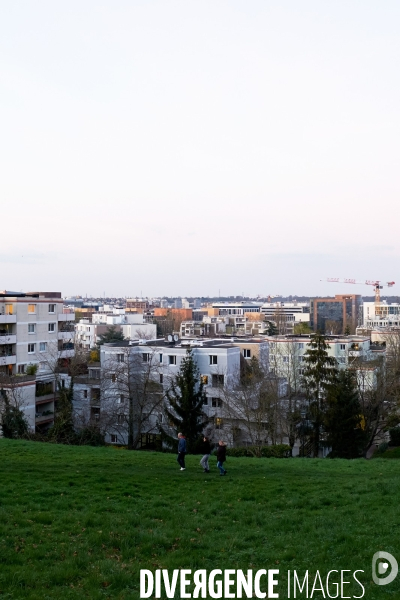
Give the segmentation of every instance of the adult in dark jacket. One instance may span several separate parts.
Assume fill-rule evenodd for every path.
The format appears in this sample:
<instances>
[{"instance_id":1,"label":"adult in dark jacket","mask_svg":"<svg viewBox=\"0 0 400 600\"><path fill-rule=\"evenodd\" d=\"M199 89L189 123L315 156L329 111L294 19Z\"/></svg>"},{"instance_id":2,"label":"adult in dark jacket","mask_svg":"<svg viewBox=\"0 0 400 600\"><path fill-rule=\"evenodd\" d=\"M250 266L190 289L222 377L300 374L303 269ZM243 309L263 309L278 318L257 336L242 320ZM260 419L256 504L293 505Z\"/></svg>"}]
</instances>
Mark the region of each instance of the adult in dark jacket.
<instances>
[{"instance_id":1,"label":"adult in dark jacket","mask_svg":"<svg viewBox=\"0 0 400 600\"><path fill-rule=\"evenodd\" d=\"M222 476L227 474L227 471L224 469L223 464L226 460L226 444L224 441L220 440L217 449L217 467L218 467L220 471L220 475Z\"/></svg>"},{"instance_id":2,"label":"adult in dark jacket","mask_svg":"<svg viewBox=\"0 0 400 600\"><path fill-rule=\"evenodd\" d=\"M204 435L203 440L202 448L203 456L201 460L200 459L200 464L203 468L205 473L209 473L209 459L211 452L211 445L209 439L205 436Z\"/></svg>"},{"instance_id":3,"label":"adult in dark jacket","mask_svg":"<svg viewBox=\"0 0 400 600\"><path fill-rule=\"evenodd\" d=\"M187 451L186 440L185 436L181 433L178 433L178 452L177 461L181 467L181 471L185 470L185 455Z\"/></svg>"}]
</instances>

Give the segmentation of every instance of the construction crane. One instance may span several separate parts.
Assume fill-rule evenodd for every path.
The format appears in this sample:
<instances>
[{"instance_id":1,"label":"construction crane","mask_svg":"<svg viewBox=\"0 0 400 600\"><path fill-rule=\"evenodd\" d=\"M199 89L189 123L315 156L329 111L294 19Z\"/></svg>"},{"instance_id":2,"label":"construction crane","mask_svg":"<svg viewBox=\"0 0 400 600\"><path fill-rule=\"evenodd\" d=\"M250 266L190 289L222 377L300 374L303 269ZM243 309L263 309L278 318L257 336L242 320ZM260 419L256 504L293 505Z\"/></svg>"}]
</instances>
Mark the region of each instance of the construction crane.
<instances>
[{"instance_id":1,"label":"construction crane","mask_svg":"<svg viewBox=\"0 0 400 600\"><path fill-rule=\"evenodd\" d=\"M379 305L381 301L380 298L380 290L384 287L392 287L395 285L395 281L387 282L384 284L378 280L372 280L358 281L354 279L326 278L328 279L320 281L325 281L333 283L340 283L353 284L357 285L359 284L370 285L374 287L375 295L375 306Z\"/></svg>"}]
</instances>

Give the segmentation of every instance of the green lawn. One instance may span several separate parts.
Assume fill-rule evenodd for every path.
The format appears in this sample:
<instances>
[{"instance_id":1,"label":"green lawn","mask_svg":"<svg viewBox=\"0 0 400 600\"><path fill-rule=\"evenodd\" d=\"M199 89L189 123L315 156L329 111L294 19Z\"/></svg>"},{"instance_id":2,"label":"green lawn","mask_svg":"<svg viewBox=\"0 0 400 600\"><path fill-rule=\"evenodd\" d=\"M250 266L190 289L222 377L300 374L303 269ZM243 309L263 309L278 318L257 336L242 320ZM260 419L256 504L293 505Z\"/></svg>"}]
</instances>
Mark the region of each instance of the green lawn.
<instances>
[{"instance_id":1,"label":"green lawn","mask_svg":"<svg viewBox=\"0 0 400 600\"><path fill-rule=\"evenodd\" d=\"M109 448L72 447L17 441L0 440L0 599L119 598L139 598L139 568L240 569L280 568L284 585L288 569L325 573L332 569L366 570L358 576L366 588L366 599L400 599L400 577L388 586L375 586L371 581L371 559L376 550L385 550L400 559L398 536L400 524L400 461L379 459L354 461L295 459L227 459L227 477L220 477L213 458L211 474L205 475L198 465L198 456L188 456L186 472L180 472L174 455L134 452ZM283 584L279 589L281 598L287 598ZM355 587L353 593L360 594L360 587ZM324 598L320 591L313 598Z\"/></svg>"}]
</instances>

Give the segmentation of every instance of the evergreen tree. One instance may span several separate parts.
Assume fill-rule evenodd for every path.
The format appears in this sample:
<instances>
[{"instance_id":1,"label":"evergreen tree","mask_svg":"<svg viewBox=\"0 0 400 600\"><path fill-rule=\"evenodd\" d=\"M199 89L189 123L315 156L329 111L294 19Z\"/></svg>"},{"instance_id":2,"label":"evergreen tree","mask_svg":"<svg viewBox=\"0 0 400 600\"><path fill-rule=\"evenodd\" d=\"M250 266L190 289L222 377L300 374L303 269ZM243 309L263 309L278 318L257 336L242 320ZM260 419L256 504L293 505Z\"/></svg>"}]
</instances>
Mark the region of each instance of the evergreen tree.
<instances>
[{"instance_id":1,"label":"evergreen tree","mask_svg":"<svg viewBox=\"0 0 400 600\"><path fill-rule=\"evenodd\" d=\"M278 335L278 329L273 321L266 320L267 326L268 324L267 335L271 336Z\"/></svg>"},{"instance_id":2,"label":"evergreen tree","mask_svg":"<svg viewBox=\"0 0 400 600\"><path fill-rule=\"evenodd\" d=\"M124 341L124 337L122 331L116 329L115 325L108 327L106 331L102 334L100 334L97 344L102 345L105 343L113 343L117 342Z\"/></svg>"},{"instance_id":3,"label":"evergreen tree","mask_svg":"<svg viewBox=\"0 0 400 600\"><path fill-rule=\"evenodd\" d=\"M329 388L326 401L326 409L324 417L324 428L327 434L327 441L332 446L331 458L344 458L349 459L361 456L365 440L365 433L361 425L362 416L360 403L354 374L347 370L340 371L334 384Z\"/></svg>"},{"instance_id":4,"label":"evergreen tree","mask_svg":"<svg viewBox=\"0 0 400 600\"><path fill-rule=\"evenodd\" d=\"M323 417L323 408L327 393L330 387L335 381L338 372L336 366L336 360L328 355L328 351L329 347L323 334L317 332L311 339L303 359L305 366L303 373L303 383L309 404L309 412L313 426L313 430L311 436L314 457L318 457Z\"/></svg>"},{"instance_id":5,"label":"evergreen tree","mask_svg":"<svg viewBox=\"0 0 400 600\"><path fill-rule=\"evenodd\" d=\"M169 422L177 435L180 431L187 439L187 444L192 453L195 449L203 430L204 420L204 414L202 408L206 398L203 382L201 380L191 349L188 349L186 356L182 361L179 372L172 381L170 387L166 393L166 398L169 405L165 404L165 408L166 418ZM164 440L172 446L176 444L176 439L171 436L161 427Z\"/></svg>"}]
</instances>

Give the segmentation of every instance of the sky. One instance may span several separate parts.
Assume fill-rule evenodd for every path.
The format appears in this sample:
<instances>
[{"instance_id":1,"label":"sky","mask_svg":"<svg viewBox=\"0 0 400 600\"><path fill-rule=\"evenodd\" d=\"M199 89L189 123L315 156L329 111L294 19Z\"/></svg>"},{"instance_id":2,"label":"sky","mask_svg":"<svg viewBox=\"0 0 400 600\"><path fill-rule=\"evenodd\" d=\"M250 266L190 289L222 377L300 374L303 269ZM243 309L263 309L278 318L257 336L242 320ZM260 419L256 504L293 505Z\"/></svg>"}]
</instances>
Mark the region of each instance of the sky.
<instances>
[{"instance_id":1,"label":"sky","mask_svg":"<svg viewBox=\"0 0 400 600\"><path fill-rule=\"evenodd\" d=\"M320 281L329 277L399 281L391 293L400 294L399 262L400 120L400 3L396 0L304 0L159 0L94 0L59 2L52 0L15 0L0 4L0 203L3 213L0 241L1 289L62 291L64 295L80 294L113 296L316 295L347 293L372 294L372 288Z\"/></svg>"}]
</instances>

